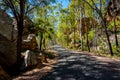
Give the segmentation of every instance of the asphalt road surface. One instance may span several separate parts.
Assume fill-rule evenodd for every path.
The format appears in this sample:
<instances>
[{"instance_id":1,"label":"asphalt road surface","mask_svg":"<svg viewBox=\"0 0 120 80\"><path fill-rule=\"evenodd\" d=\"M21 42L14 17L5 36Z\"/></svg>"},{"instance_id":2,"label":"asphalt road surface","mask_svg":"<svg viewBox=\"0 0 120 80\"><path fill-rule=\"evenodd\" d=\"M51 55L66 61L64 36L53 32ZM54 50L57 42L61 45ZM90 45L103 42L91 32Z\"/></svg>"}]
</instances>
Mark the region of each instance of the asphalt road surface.
<instances>
[{"instance_id":1,"label":"asphalt road surface","mask_svg":"<svg viewBox=\"0 0 120 80\"><path fill-rule=\"evenodd\" d=\"M67 50L63 48L58 45L56 45L52 47L54 48L53 49L57 51L59 56L58 57L58 63L54 65L52 70L45 76L41 79L39 80L120 80L120 62L119 60L103 57L91 55L85 53L72 51L71 50Z\"/></svg>"}]
</instances>

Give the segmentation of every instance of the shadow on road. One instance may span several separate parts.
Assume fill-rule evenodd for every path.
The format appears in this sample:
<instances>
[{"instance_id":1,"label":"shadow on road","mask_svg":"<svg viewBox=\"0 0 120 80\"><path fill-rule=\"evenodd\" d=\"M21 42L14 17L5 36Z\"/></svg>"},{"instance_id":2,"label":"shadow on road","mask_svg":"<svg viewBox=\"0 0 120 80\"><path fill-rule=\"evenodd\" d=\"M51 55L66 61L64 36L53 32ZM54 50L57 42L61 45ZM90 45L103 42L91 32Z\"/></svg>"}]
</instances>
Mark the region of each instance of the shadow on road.
<instances>
[{"instance_id":1,"label":"shadow on road","mask_svg":"<svg viewBox=\"0 0 120 80\"><path fill-rule=\"evenodd\" d=\"M120 80L120 66L116 65L118 64L113 64L115 63L114 61L110 62L106 62L105 60L105 62L97 59L97 56L92 56L88 54L67 50L57 45L52 48L56 50L56 52L57 50L59 55L58 59L58 63L57 64L53 66L53 70L50 72L45 76L41 79L39 80Z\"/></svg>"}]
</instances>

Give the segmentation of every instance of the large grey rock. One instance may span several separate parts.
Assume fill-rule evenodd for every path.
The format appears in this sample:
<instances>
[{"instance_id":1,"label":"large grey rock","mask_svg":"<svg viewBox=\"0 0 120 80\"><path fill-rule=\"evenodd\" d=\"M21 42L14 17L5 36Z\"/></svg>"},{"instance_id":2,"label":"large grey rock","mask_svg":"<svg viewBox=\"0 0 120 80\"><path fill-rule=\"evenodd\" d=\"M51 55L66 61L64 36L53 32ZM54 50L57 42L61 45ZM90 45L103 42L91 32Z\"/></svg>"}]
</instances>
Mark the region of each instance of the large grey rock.
<instances>
[{"instance_id":1,"label":"large grey rock","mask_svg":"<svg viewBox=\"0 0 120 80\"><path fill-rule=\"evenodd\" d=\"M11 17L10 19L10 16L6 14L3 10L0 10L0 34L1 34L7 38L7 39L11 40L12 37L11 37L13 25L12 27L12 22L13 22Z\"/></svg>"},{"instance_id":2,"label":"large grey rock","mask_svg":"<svg viewBox=\"0 0 120 80\"><path fill-rule=\"evenodd\" d=\"M5 37L0 34L0 65L3 66L7 67L11 66L16 62L17 58L16 46L14 45L15 44L10 41Z\"/></svg>"},{"instance_id":3,"label":"large grey rock","mask_svg":"<svg viewBox=\"0 0 120 80\"><path fill-rule=\"evenodd\" d=\"M38 62L37 63L37 58L36 54L29 50L26 50L23 54L22 52L22 56L24 56L24 62L22 68L36 65Z\"/></svg>"}]
</instances>

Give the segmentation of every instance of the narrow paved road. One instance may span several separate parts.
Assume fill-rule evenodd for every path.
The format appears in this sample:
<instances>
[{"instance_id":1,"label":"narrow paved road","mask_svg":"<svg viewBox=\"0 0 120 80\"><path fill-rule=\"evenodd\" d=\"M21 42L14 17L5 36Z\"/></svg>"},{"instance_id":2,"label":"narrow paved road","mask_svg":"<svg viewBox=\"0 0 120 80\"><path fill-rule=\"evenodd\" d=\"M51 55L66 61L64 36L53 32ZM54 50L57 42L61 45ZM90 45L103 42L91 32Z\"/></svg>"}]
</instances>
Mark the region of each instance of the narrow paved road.
<instances>
[{"instance_id":1,"label":"narrow paved road","mask_svg":"<svg viewBox=\"0 0 120 80\"><path fill-rule=\"evenodd\" d=\"M57 64L53 66L53 70L50 72L45 76L41 79L39 80L120 80L120 61L118 60L116 60L108 58L96 56L93 56L88 54L66 50L65 49L60 47L60 46L57 45L53 47L56 51L58 51L59 56L58 58L58 62Z\"/></svg>"}]
</instances>

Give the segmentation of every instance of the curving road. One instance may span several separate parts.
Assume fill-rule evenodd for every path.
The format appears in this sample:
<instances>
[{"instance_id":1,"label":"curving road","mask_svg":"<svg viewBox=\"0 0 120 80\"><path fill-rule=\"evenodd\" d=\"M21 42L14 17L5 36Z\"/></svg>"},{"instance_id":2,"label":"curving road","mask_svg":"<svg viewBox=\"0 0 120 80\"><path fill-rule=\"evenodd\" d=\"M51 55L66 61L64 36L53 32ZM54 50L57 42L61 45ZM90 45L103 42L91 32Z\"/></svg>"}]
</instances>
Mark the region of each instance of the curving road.
<instances>
[{"instance_id":1,"label":"curving road","mask_svg":"<svg viewBox=\"0 0 120 80\"><path fill-rule=\"evenodd\" d=\"M120 61L118 60L113 59L109 58L102 57L90 55L85 53L70 51L71 50L67 50L57 45L56 45L52 47L54 48L53 49L57 51L58 51L58 62L57 64L53 66L53 70L50 72L45 76L41 79L39 80L120 80Z\"/></svg>"}]
</instances>

